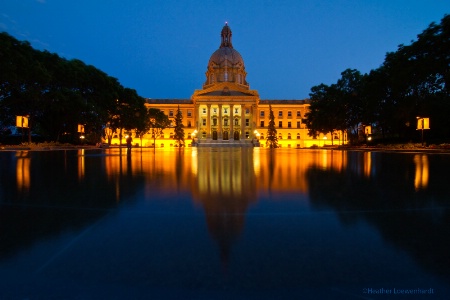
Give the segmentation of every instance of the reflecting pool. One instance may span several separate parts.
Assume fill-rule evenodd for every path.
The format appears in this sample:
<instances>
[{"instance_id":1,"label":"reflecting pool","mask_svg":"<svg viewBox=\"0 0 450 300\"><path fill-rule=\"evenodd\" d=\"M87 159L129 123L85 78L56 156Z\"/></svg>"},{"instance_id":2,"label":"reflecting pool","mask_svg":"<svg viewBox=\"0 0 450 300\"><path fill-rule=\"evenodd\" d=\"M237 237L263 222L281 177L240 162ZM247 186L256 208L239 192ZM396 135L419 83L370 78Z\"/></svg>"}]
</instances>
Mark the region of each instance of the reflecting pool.
<instances>
[{"instance_id":1,"label":"reflecting pool","mask_svg":"<svg viewBox=\"0 0 450 300\"><path fill-rule=\"evenodd\" d=\"M118 149L0 152L0 299L302 299L406 299L449 299L450 292L450 154L346 151L328 150L236 148L191 148L173 149L133 149L131 153Z\"/></svg>"}]
</instances>

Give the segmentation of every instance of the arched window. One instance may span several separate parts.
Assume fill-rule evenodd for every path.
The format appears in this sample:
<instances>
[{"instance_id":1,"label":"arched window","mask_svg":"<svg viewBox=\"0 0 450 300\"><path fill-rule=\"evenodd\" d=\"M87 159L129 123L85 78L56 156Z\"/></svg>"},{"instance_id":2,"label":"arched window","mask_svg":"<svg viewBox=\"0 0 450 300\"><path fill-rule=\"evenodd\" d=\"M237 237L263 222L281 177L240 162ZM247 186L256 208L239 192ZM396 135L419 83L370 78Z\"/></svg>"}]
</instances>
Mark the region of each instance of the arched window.
<instances>
[{"instance_id":1,"label":"arched window","mask_svg":"<svg viewBox=\"0 0 450 300\"><path fill-rule=\"evenodd\" d=\"M288 139L291 139L291 133L288 133Z\"/></svg>"}]
</instances>

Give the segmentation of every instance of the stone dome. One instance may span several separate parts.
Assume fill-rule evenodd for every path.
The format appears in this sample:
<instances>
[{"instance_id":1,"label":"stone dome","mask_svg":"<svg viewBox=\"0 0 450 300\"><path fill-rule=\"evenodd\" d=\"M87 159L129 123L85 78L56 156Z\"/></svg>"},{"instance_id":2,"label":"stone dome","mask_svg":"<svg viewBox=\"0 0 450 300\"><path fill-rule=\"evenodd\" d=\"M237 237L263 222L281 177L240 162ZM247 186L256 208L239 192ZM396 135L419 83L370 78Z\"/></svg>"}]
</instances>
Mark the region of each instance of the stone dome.
<instances>
[{"instance_id":1,"label":"stone dome","mask_svg":"<svg viewBox=\"0 0 450 300\"><path fill-rule=\"evenodd\" d=\"M244 61L243 61L242 57L238 51L232 48L228 47L222 47L224 48L220 48L213 53L210 58L209 63L209 64L214 63L218 65L222 65L226 63L231 67L232 66L237 64L241 64L244 65Z\"/></svg>"},{"instance_id":2,"label":"stone dome","mask_svg":"<svg viewBox=\"0 0 450 300\"><path fill-rule=\"evenodd\" d=\"M221 32L221 42L220 46L211 56L208 65L206 75L206 81L204 85L204 89L214 84L222 82L231 82L248 87L248 84L245 79L246 75L245 67L243 59L239 52L233 48L232 41L232 32L227 23L226 23Z\"/></svg>"}]
</instances>

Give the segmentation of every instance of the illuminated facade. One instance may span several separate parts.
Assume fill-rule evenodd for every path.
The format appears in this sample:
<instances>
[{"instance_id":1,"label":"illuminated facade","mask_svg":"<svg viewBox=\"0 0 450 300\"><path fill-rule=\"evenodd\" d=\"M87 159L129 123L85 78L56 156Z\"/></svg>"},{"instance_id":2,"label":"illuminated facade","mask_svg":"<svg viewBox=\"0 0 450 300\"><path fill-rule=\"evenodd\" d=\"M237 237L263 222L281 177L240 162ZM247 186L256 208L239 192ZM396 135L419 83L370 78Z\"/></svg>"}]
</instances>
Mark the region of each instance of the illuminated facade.
<instances>
[{"instance_id":1,"label":"illuminated facade","mask_svg":"<svg viewBox=\"0 0 450 300\"><path fill-rule=\"evenodd\" d=\"M226 23L221 32L221 45L210 57L205 75L206 79L201 90L195 90L190 99L147 99L146 104L147 108L158 108L168 115L173 125L178 109L182 111L186 145L191 146L239 146L243 147L266 146L266 141L269 119L270 105L274 114L279 146L284 147L301 148L315 146L335 145L344 143L346 137L341 133L322 135L315 140L308 136L308 131L304 122L305 116L309 109L309 100L261 100L257 90L252 90L246 79L247 74L243 58L238 51L234 49L232 42L232 31ZM165 129L163 135L157 138L156 147L168 147L176 145L173 139L173 127ZM141 146L153 146L153 138L149 135L145 135ZM117 138L114 143L118 143Z\"/></svg>"}]
</instances>

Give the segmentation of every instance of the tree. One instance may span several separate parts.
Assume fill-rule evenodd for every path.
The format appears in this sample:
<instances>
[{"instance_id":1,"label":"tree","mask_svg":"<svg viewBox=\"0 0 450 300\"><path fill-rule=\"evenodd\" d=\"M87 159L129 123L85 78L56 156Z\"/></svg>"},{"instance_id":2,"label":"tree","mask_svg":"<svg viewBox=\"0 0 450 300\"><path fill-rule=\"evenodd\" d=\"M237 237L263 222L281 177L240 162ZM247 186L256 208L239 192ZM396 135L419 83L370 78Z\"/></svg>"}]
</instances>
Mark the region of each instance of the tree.
<instances>
[{"instance_id":1,"label":"tree","mask_svg":"<svg viewBox=\"0 0 450 300\"><path fill-rule=\"evenodd\" d=\"M165 113L159 109L155 108L150 108L148 114L149 112L150 126L150 132L153 138L154 142L154 146L156 149L156 138L160 136L165 128L166 128L170 125L170 121L167 115L163 114Z\"/></svg>"},{"instance_id":2,"label":"tree","mask_svg":"<svg viewBox=\"0 0 450 300\"><path fill-rule=\"evenodd\" d=\"M178 107L177 113L175 119L174 138L178 147L183 147L185 146L184 137L184 126L182 122L182 113L179 106Z\"/></svg>"},{"instance_id":3,"label":"tree","mask_svg":"<svg viewBox=\"0 0 450 300\"><path fill-rule=\"evenodd\" d=\"M269 111L270 109L269 116L269 121L267 135L266 139L269 148L278 148L278 144L277 131L275 127L275 119L271 105L269 105Z\"/></svg>"}]
</instances>

